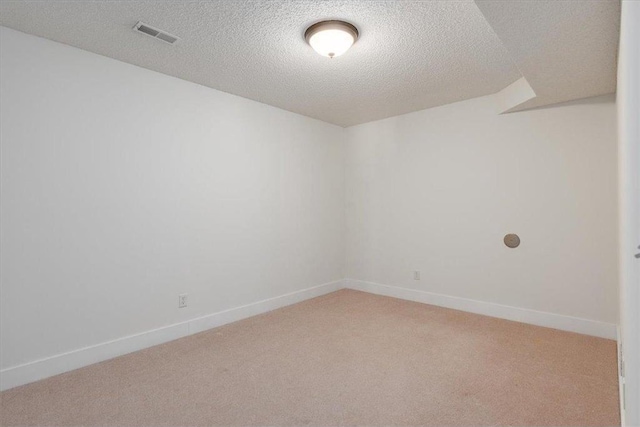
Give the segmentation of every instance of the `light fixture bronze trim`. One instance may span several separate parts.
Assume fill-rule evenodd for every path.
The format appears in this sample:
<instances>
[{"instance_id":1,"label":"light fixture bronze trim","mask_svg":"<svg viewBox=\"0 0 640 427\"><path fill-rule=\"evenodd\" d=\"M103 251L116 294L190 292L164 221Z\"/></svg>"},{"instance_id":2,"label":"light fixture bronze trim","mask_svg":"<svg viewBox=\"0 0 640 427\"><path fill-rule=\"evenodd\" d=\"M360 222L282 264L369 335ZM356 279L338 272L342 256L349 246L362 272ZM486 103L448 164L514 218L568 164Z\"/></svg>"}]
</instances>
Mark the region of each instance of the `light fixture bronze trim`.
<instances>
[{"instance_id":1,"label":"light fixture bronze trim","mask_svg":"<svg viewBox=\"0 0 640 427\"><path fill-rule=\"evenodd\" d=\"M310 40L312 36L321 31L335 29L344 31L352 35L353 39L354 39L353 43L355 44L359 37L359 32L357 28L352 24L345 21L337 20L325 20L313 24L306 29L304 36L306 42L310 45Z\"/></svg>"}]
</instances>

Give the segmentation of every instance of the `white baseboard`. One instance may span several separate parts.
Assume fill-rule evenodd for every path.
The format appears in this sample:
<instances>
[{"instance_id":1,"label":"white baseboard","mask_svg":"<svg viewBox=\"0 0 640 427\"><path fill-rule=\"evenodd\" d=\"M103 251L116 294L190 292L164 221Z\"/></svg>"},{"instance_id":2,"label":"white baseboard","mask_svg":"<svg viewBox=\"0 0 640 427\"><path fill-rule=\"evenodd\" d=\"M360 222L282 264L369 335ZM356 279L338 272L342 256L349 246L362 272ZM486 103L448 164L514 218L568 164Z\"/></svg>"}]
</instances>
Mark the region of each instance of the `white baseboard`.
<instances>
[{"instance_id":1,"label":"white baseboard","mask_svg":"<svg viewBox=\"0 0 640 427\"><path fill-rule=\"evenodd\" d=\"M189 323L189 333L193 334L267 312L339 290L344 288L343 280L336 281L313 287L254 303L216 313L191 320Z\"/></svg>"},{"instance_id":2,"label":"white baseboard","mask_svg":"<svg viewBox=\"0 0 640 427\"><path fill-rule=\"evenodd\" d=\"M270 311L342 289L344 286L343 281L339 280L238 307L179 323L87 347L1 370L0 375L0 391L26 384L136 351L240 320Z\"/></svg>"},{"instance_id":3,"label":"white baseboard","mask_svg":"<svg viewBox=\"0 0 640 427\"><path fill-rule=\"evenodd\" d=\"M617 336L617 325L603 322L533 310L469 299L392 286L352 279L345 279L345 287L356 290L428 304L519 322L615 340Z\"/></svg>"},{"instance_id":4,"label":"white baseboard","mask_svg":"<svg viewBox=\"0 0 640 427\"><path fill-rule=\"evenodd\" d=\"M469 312L520 322L611 339L617 339L617 325L573 317L474 300L410 289L351 279L346 279L328 283L223 311L149 331L34 361L0 371L0 390L6 390L146 348L270 311L342 289L346 288Z\"/></svg>"}]
</instances>

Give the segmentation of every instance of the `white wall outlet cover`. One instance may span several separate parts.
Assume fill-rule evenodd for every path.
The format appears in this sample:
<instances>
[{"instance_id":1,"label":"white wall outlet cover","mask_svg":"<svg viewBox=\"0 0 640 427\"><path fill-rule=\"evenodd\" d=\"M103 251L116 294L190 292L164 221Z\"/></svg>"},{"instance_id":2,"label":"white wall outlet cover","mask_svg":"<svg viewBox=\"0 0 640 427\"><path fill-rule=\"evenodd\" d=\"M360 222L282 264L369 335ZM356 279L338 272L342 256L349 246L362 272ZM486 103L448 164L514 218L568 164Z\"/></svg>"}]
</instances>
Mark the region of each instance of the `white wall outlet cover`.
<instances>
[{"instance_id":1,"label":"white wall outlet cover","mask_svg":"<svg viewBox=\"0 0 640 427\"><path fill-rule=\"evenodd\" d=\"M187 306L187 294L180 294L179 297L179 303L178 307L181 308L183 308Z\"/></svg>"}]
</instances>

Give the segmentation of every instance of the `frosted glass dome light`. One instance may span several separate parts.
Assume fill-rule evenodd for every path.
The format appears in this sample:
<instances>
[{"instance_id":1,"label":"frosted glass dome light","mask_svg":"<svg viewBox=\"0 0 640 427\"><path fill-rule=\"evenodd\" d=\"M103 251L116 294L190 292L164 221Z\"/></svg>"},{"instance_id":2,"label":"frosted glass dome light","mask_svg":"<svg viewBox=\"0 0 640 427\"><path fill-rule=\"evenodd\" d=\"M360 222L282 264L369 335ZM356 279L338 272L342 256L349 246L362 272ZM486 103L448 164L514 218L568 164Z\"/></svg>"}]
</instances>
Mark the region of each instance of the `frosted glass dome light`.
<instances>
[{"instance_id":1,"label":"frosted glass dome light","mask_svg":"<svg viewBox=\"0 0 640 427\"><path fill-rule=\"evenodd\" d=\"M358 38L359 34L357 28L351 24L341 21L332 20L330 21L322 21L312 25L305 31L305 38L307 42L315 51L321 55L331 58L339 56L346 52L355 42Z\"/></svg>"}]
</instances>

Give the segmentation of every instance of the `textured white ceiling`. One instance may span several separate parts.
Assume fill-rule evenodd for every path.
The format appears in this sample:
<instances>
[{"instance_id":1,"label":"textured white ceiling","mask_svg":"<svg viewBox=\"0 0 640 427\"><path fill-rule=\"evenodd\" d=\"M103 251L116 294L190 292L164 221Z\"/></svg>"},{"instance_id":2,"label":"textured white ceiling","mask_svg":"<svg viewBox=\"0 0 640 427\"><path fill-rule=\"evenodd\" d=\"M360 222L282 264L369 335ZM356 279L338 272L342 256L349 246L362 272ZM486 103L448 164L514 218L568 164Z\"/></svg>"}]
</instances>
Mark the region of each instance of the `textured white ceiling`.
<instances>
[{"instance_id":1,"label":"textured white ceiling","mask_svg":"<svg viewBox=\"0 0 640 427\"><path fill-rule=\"evenodd\" d=\"M511 109L514 111L615 92L620 14L620 2L616 0L580 0L526 1L476 0L477 5L508 50L519 69L537 96Z\"/></svg>"},{"instance_id":2,"label":"textured white ceiling","mask_svg":"<svg viewBox=\"0 0 640 427\"><path fill-rule=\"evenodd\" d=\"M618 1L549 1L477 2L489 18L489 23L473 0L456 1L285 0L215 1L53 1L3 0L0 4L0 24L140 66L342 126L347 126L498 92L524 76L536 92L535 106L614 91L616 45L611 42L617 23L612 21ZM316 21L331 18L345 19L359 27L361 38L346 55L333 59L321 57L304 42L303 33L307 26ZM130 30L139 20L182 38L174 47ZM545 92L549 81L563 74L562 81ZM605 31L604 40L597 40L597 31Z\"/></svg>"},{"instance_id":3,"label":"textured white ceiling","mask_svg":"<svg viewBox=\"0 0 640 427\"><path fill-rule=\"evenodd\" d=\"M37 35L130 63L343 126L365 122L496 92L521 77L507 51L472 1L344 1L181 1L169 2L127 1L2 1L0 8L0 25ZM314 21L339 17L353 23L360 29L361 38L346 55L333 59L320 57L303 40L304 29ZM130 30L138 20L177 35L182 39L173 47Z\"/></svg>"}]
</instances>

